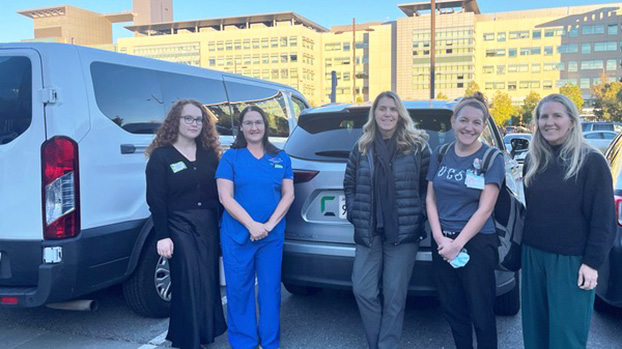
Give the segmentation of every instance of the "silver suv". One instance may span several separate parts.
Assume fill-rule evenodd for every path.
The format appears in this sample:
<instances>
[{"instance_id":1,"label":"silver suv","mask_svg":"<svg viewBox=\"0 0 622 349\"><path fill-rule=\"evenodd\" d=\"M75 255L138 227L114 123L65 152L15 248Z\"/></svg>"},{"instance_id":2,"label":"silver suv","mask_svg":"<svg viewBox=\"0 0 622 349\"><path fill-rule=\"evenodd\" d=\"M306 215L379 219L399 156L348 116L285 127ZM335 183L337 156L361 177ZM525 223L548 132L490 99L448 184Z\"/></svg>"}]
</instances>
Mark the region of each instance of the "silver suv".
<instances>
[{"instance_id":1,"label":"silver suv","mask_svg":"<svg viewBox=\"0 0 622 349\"><path fill-rule=\"evenodd\" d=\"M350 288L352 267L355 253L354 234L353 226L346 220L345 199L343 188L344 173L349 153L362 133L362 126L367 121L370 105L328 105L327 106L304 110L299 118L297 127L290 136L284 148L292 159L296 198L287 215L282 275L284 286L291 294L310 295L324 288ZM404 102L417 127L427 132L431 149L455 139L451 130L452 102L433 101L429 102ZM421 242L409 288L413 295L436 295L436 290L433 275L429 227L427 227L428 237ZM518 312L520 303L519 297L518 274L497 271L497 292L496 313L502 315L513 315ZM519 172L517 163L510 158L495 123L491 118L481 137L483 142L504 151L506 163L506 181L510 188L518 189Z\"/></svg>"}]
</instances>

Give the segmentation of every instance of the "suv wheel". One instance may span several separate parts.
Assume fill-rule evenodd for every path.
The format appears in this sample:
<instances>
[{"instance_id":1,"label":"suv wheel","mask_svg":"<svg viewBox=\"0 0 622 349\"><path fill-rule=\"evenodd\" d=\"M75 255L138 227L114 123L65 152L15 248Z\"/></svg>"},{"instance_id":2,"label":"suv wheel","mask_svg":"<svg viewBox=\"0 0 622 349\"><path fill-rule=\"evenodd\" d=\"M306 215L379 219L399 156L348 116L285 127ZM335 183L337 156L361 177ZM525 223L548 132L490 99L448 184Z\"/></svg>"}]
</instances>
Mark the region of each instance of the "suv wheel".
<instances>
[{"instance_id":1,"label":"suv wheel","mask_svg":"<svg viewBox=\"0 0 622 349\"><path fill-rule=\"evenodd\" d=\"M123 284L123 289L124 297L128 306L133 310L140 315L148 317L168 317L170 313L170 301L171 297L170 284L170 272L168 259L159 256L156 251L155 239L150 238L143 249L138 265L132 276Z\"/></svg>"},{"instance_id":2,"label":"suv wheel","mask_svg":"<svg viewBox=\"0 0 622 349\"><path fill-rule=\"evenodd\" d=\"M321 289L317 287L304 286L298 285L288 284L290 283L284 283L284 286L286 290L290 293L294 295L308 296L313 295L319 292Z\"/></svg>"},{"instance_id":3,"label":"suv wheel","mask_svg":"<svg viewBox=\"0 0 622 349\"><path fill-rule=\"evenodd\" d=\"M508 292L504 294L497 297L494 305L495 315L510 316L516 315L520 309L520 282L519 275L518 271L515 275L515 286Z\"/></svg>"}]
</instances>

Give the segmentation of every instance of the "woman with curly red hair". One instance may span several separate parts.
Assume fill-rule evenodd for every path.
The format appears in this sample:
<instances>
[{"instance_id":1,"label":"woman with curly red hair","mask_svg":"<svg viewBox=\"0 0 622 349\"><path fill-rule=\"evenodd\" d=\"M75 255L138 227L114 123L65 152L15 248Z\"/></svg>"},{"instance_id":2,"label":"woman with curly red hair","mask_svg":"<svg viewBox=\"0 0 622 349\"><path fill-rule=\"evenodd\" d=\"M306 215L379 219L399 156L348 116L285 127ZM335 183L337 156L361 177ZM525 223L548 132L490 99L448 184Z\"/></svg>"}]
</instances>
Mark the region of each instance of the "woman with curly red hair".
<instances>
[{"instance_id":1,"label":"woman with curly red hair","mask_svg":"<svg viewBox=\"0 0 622 349\"><path fill-rule=\"evenodd\" d=\"M147 200L153 219L157 243L158 254L169 259L171 278L171 312L167 340L171 341L173 347L188 348L198 348L209 343L226 331L219 287L218 256L219 246L218 213L219 204L215 178L215 172L222 152L219 144L217 131L208 110L197 100L180 100L174 103L151 145L145 150L149 159L146 170L147 190Z\"/></svg>"}]
</instances>

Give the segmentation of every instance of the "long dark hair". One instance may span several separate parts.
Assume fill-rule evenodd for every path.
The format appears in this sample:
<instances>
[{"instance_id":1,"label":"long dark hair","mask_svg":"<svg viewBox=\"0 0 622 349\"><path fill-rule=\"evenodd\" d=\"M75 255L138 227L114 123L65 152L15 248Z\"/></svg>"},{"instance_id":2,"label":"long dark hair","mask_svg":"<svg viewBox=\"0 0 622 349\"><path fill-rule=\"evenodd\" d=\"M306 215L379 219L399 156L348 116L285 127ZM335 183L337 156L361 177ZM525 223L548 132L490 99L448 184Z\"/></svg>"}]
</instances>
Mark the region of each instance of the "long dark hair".
<instances>
[{"instance_id":1,"label":"long dark hair","mask_svg":"<svg viewBox=\"0 0 622 349\"><path fill-rule=\"evenodd\" d=\"M201 131L196 140L197 144L201 145L205 149L211 149L220 157L222 150L220 146L219 137L218 133L216 129L214 119L206 107L196 100L190 99L180 99L173 103L164 121L158 130L155 138L145 151L146 156L150 156L156 148L172 144L177 141L181 114L184 107L189 104L193 105L200 109L203 119L203 123Z\"/></svg>"},{"instance_id":2,"label":"long dark hair","mask_svg":"<svg viewBox=\"0 0 622 349\"><path fill-rule=\"evenodd\" d=\"M237 149L242 148L246 148L248 144L246 139L241 129L244 118L248 112L254 111L260 114L262 118L264 125L264 134L262 140L262 144L266 153L271 155L275 155L279 153L281 149L278 148L269 141L269 130L268 119L264 111L259 107L254 105L250 105L243 109L239 116L239 123L240 130L237 134L231 148Z\"/></svg>"}]
</instances>

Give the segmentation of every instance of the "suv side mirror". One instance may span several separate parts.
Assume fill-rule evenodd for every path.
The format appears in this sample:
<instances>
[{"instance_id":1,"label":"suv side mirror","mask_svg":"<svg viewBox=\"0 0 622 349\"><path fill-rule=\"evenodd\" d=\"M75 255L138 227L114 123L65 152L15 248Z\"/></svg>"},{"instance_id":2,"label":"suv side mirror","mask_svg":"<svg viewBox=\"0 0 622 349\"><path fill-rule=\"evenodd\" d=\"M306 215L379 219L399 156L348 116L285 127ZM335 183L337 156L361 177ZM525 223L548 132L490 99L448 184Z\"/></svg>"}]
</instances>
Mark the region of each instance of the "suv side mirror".
<instances>
[{"instance_id":1,"label":"suv side mirror","mask_svg":"<svg viewBox=\"0 0 622 349\"><path fill-rule=\"evenodd\" d=\"M528 150L529 142L529 140L522 138L514 138L510 140L512 148L510 154L514 159L517 154L525 152Z\"/></svg>"}]
</instances>

